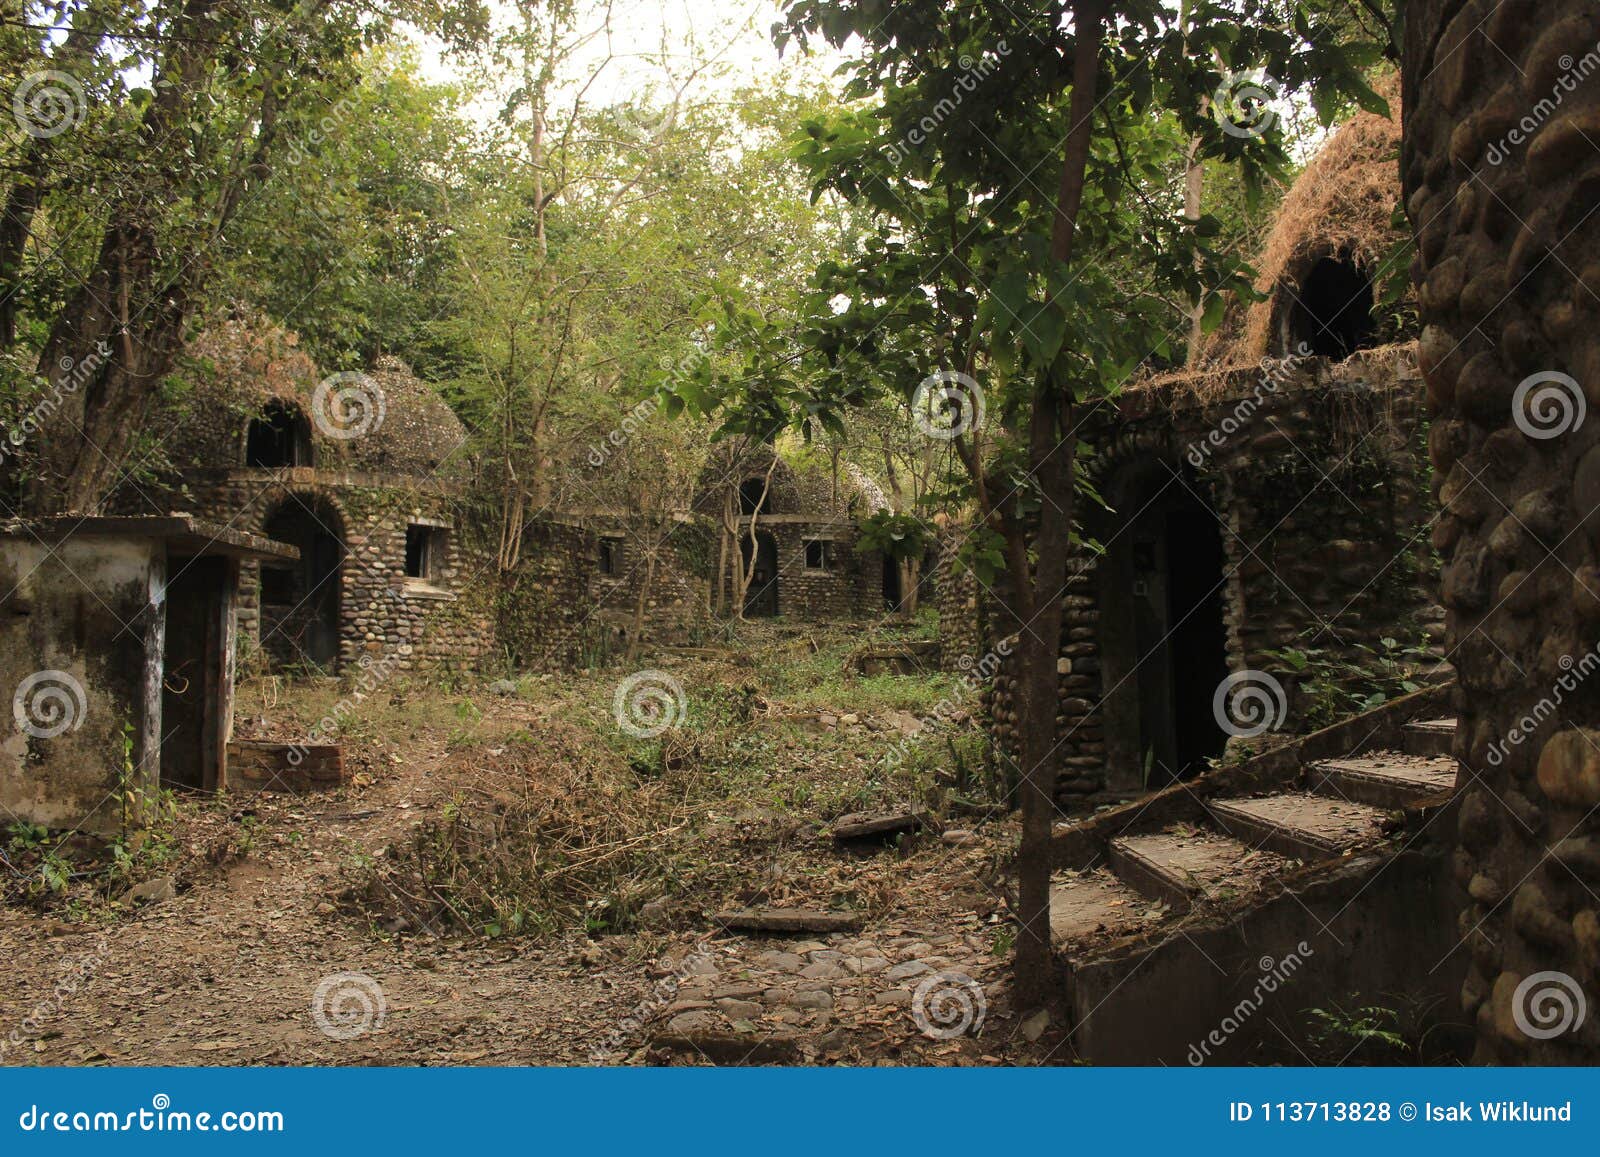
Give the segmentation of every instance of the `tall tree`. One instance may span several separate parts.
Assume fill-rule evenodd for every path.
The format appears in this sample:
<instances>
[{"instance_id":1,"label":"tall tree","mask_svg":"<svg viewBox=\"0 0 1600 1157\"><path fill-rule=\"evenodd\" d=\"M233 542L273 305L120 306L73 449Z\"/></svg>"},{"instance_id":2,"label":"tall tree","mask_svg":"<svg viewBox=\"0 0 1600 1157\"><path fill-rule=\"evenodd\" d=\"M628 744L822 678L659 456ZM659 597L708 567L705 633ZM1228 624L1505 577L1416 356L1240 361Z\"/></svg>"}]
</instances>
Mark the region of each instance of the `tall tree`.
<instances>
[{"instance_id":1,"label":"tall tree","mask_svg":"<svg viewBox=\"0 0 1600 1157\"><path fill-rule=\"evenodd\" d=\"M1022 839L1019 861L1017 965L1026 996L1041 999L1051 987L1049 839L1055 813L1053 752L1062 602L1073 535L1076 429L1079 406L1113 393L1140 367L1181 360L1193 306L1214 325L1228 291L1248 293L1247 272L1217 246L1218 222L1186 214L1184 173L1190 156L1236 164L1253 184L1288 161L1279 136L1254 103L1229 101L1241 76L1263 69L1284 95L1306 90L1329 120L1352 98L1383 107L1361 77L1379 49L1330 34L1311 7L1242 0L1195 0L1184 28L1175 10L1157 0L1048 0L1000 5L793 0L779 42L822 40L849 54L846 108L809 122L795 149L817 186L869 212L877 226L858 252L819 267L808 307L793 323L811 357L804 372L784 372L759 347L741 375L700 387L742 425L834 423L840 411L886 393L912 401L932 434L953 444L978 516L970 556L997 586L1017 634Z\"/></svg>"},{"instance_id":2,"label":"tall tree","mask_svg":"<svg viewBox=\"0 0 1600 1157\"><path fill-rule=\"evenodd\" d=\"M43 192L31 214L8 213L5 228L31 235L53 211L53 198L72 199L62 212L98 238L85 259L74 265L58 299L41 303L38 378L57 403L55 429L30 447L31 506L38 511L93 510L104 500L143 421L181 350L187 325L211 284L214 259L242 204L262 186L284 142L284 131L308 101L326 100L339 83L354 83L354 55L406 18L458 42L475 35L484 20L476 0L406 0L380 14L365 4L335 1L179 0L113 8L49 0L22 7L34 32L32 69L23 78L33 109L60 115L45 131L51 137L84 132L37 164L39 131L24 132L8 198L30 189ZM13 280L0 286L0 298L25 292L12 238L0 266ZM150 76L150 88L131 87L140 74ZM91 94L100 107L87 116Z\"/></svg>"}]
</instances>

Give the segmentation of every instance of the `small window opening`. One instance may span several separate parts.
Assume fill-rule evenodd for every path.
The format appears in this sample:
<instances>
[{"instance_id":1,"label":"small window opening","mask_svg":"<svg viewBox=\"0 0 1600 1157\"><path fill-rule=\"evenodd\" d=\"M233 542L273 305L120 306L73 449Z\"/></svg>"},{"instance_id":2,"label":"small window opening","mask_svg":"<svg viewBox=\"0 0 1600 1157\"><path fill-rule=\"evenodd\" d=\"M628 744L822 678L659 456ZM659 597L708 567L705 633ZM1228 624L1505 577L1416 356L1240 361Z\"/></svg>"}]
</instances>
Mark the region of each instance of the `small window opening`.
<instances>
[{"instance_id":1,"label":"small window opening","mask_svg":"<svg viewBox=\"0 0 1600 1157\"><path fill-rule=\"evenodd\" d=\"M748 516L757 513L758 508L763 512L770 513L770 496L767 492L767 484L763 478L749 478L740 485L740 500L741 514Z\"/></svg>"},{"instance_id":2,"label":"small window opening","mask_svg":"<svg viewBox=\"0 0 1600 1157\"><path fill-rule=\"evenodd\" d=\"M299 408L291 404L276 400L268 403L262 414L251 421L247 429L245 466L259 468L273 468L307 466L312 465L311 441L309 423Z\"/></svg>"},{"instance_id":3,"label":"small window opening","mask_svg":"<svg viewBox=\"0 0 1600 1157\"><path fill-rule=\"evenodd\" d=\"M444 531L440 528L425 525L413 524L408 526L406 537L405 574L408 578L431 581L438 577L444 560Z\"/></svg>"},{"instance_id":4,"label":"small window opening","mask_svg":"<svg viewBox=\"0 0 1600 1157\"><path fill-rule=\"evenodd\" d=\"M598 568L601 575L612 576L616 575L620 568L622 549L622 539L608 537L604 537L599 540L599 553Z\"/></svg>"},{"instance_id":5,"label":"small window opening","mask_svg":"<svg viewBox=\"0 0 1600 1157\"><path fill-rule=\"evenodd\" d=\"M1294 298L1289 319L1285 356L1308 350L1312 356L1342 360L1375 344L1377 326L1373 314L1375 299L1371 279L1349 260L1325 258L1318 261L1306 276Z\"/></svg>"},{"instance_id":6,"label":"small window opening","mask_svg":"<svg viewBox=\"0 0 1600 1157\"><path fill-rule=\"evenodd\" d=\"M833 565L833 543L827 540L814 539L804 542L805 556L805 567L809 570L831 570Z\"/></svg>"}]
</instances>

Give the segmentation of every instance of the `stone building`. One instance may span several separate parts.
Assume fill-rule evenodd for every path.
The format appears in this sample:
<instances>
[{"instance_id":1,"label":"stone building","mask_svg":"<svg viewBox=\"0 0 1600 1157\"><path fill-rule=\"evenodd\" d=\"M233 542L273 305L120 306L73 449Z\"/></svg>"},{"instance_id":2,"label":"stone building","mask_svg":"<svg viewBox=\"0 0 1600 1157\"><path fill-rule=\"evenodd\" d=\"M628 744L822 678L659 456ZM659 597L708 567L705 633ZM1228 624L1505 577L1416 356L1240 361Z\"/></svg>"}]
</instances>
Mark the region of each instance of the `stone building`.
<instances>
[{"instance_id":1,"label":"stone building","mask_svg":"<svg viewBox=\"0 0 1600 1157\"><path fill-rule=\"evenodd\" d=\"M1071 565L1060 662L1060 706L1057 718L1058 797L1063 803L1108 792L1124 796L1195 774L1223 753L1230 739L1262 730L1309 731L1418 676L1435 678L1442 630L1430 546L1424 396L1404 306L1388 316L1376 307L1384 260L1396 239L1389 217L1398 192L1392 161L1399 128L1387 119L1363 113L1334 136L1287 195L1257 266L1265 300L1237 310L1188 371L1145 379L1084 416L1082 471L1105 506L1084 505L1080 528L1096 546ZM1009 669L1002 669L989 694L991 716L1003 749L1012 747L1015 718ZM983 603L983 636L966 644L978 651L1009 632L995 599L975 600L969 590L964 600Z\"/></svg>"},{"instance_id":2,"label":"stone building","mask_svg":"<svg viewBox=\"0 0 1600 1157\"><path fill-rule=\"evenodd\" d=\"M438 664L470 664L492 648L492 625L472 580L487 565L470 554L459 533L463 491L470 472L464 427L441 398L395 359L384 359L369 372L322 375L283 332L228 323L204 335L191 352L210 372L200 372L180 411L157 416L152 425L170 424L165 463L155 479L123 488L115 508L128 513L183 511L294 546L301 557L293 562L246 563L242 569L239 617L245 660L276 670L337 671L364 658L391 657L399 669Z\"/></svg>"},{"instance_id":3,"label":"stone building","mask_svg":"<svg viewBox=\"0 0 1600 1157\"><path fill-rule=\"evenodd\" d=\"M651 512L632 509L597 476L578 488L588 503L567 503L525 528L523 556L498 614L501 638L519 665L556 666L602 658L627 648L635 632L652 643L697 643L709 635L716 619L733 615L744 575L752 575L742 600L745 618L808 622L878 618L898 612L904 598L899 567L877 551L858 549L859 523L888 504L871 480L845 466L796 465L764 447L739 454L724 446L711 453L692 492Z\"/></svg>"},{"instance_id":4,"label":"stone building","mask_svg":"<svg viewBox=\"0 0 1600 1157\"><path fill-rule=\"evenodd\" d=\"M71 517L0 524L0 684L13 689L12 708L0 747L0 811L49 828L112 834L139 821L142 803L153 789L182 786L210 790L229 783L228 750L232 721L239 577L242 566L292 564L294 550L250 534L190 517Z\"/></svg>"},{"instance_id":5,"label":"stone building","mask_svg":"<svg viewBox=\"0 0 1600 1157\"><path fill-rule=\"evenodd\" d=\"M1477 1061L1488 1063L1595 1064L1600 1047L1600 680L1592 678L1600 623L1600 427L1590 412L1600 401L1600 218L1594 214L1600 169L1600 8L1582 0L1420 0L1406 8L1404 66L1408 119L1402 154L1405 202L1417 242L1413 271L1423 326L1418 354L1434 413L1430 442L1440 513L1432 540L1441 557L1448 644L1459 677L1455 750L1463 765L1455 875L1469 895L1456 929L1473 958L1460 998L1477 1025Z\"/></svg>"}]
</instances>

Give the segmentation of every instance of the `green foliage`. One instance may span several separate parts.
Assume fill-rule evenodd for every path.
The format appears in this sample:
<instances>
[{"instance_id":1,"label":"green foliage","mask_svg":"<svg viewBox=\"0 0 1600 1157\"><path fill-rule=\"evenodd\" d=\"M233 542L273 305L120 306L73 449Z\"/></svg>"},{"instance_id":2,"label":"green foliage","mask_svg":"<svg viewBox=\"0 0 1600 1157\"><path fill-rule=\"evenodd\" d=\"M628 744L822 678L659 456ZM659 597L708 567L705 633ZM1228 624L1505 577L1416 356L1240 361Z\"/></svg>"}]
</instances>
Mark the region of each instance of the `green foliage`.
<instances>
[{"instance_id":1,"label":"green foliage","mask_svg":"<svg viewBox=\"0 0 1600 1157\"><path fill-rule=\"evenodd\" d=\"M1297 711L1306 729L1317 729L1375 708L1395 697L1422 689L1424 673L1438 665L1423 635L1410 644L1386 635L1375 647L1361 642L1338 650L1316 646L1290 647L1267 652L1281 663L1294 678Z\"/></svg>"},{"instance_id":2,"label":"green foliage","mask_svg":"<svg viewBox=\"0 0 1600 1157\"><path fill-rule=\"evenodd\" d=\"M932 540L931 528L920 519L912 515L880 511L861 521L859 525L858 549L880 552L887 557L899 561L922 558Z\"/></svg>"}]
</instances>

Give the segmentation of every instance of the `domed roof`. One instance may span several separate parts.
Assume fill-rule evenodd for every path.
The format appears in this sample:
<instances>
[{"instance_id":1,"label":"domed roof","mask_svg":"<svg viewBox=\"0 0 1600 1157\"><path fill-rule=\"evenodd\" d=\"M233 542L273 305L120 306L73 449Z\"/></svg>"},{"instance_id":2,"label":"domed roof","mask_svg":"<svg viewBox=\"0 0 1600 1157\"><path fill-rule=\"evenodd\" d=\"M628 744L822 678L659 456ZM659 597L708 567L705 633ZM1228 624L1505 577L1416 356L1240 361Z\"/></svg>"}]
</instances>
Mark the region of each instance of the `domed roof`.
<instances>
[{"instance_id":1,"label":"domed roof","mask_svg":"<svg viewBox=\"0 0 1600 1157\"><path fill-rule=\"evenodd\" d=\"M378 405L373 423L360 434L346 442L353 469L385 473L427 474L463 464L469 432L439 394L397 358L385 356L369 371L346 376L344 380L355 392L357 403L355 426L363 422L361 406Z\"/></svg>"},{"instance_id":2,"label":"domed roof","mask_svg":"<svg viewBox=\"0 0 1600 1157\"><path fill-rule=\"evenodd\" d=\"M1394 227L1393 216L1400 199L1399 152L1401 131L1398 82L1392 77L1375 85L1391 106L1393 118L1361 111L1340 127L1314 156L1282 200L1263 250L1254 263L1259 275L1254 288L1267 298L1233 314L1201 350L1201 360L1210 365L1256 365L1261 358L1294 352L1284 340L1290 328L1289 315L1306 293L1308 281L1319 273L1318 265L1329 261L1352 267L1377 288L1393 273L1384 263L1404 233Z\"/></svg>"},{"instance_id":3,"label":"domed roof","mask_svg":"<svg viewBox=\"0 0 1600 1157\"><path fill-rule=\"evenodd\" d=\"M463 465L467 431L440 396L396 358L382 357L371 370L322 374L289 331L258 320L232 319L210 326L187 350L194 366L189 394L181 400L182 414L173 413L180 427L169 445L168 454L174 468L229 468L247 465L249 430L256 419L280 421L299 433L285 434L309 447L310 464L320 469L393 474L452 474Z\"/></svg>"}]
</instances>

